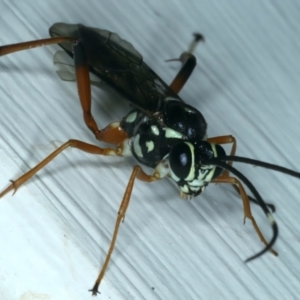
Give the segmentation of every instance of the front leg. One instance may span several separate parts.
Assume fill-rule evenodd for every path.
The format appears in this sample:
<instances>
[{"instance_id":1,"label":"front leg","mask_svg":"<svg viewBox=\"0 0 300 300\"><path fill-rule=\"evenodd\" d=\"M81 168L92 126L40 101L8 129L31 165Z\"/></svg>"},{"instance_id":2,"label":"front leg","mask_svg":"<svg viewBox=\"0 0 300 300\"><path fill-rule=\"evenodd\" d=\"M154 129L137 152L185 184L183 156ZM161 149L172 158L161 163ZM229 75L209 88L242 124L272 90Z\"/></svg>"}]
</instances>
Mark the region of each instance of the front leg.
<instances>
[{"instance_id":1,"label":"front leg","mask_svg":"<svg viewBox=\"0 0 300 300\"><path fill-rule=\"evenodd\" d=\"M139 165L135 165L133 169L132 173L126 188L119 210L112 238L109 249L107 253L105 261L101 269L94 285L92 289L90 290L94 296L97 295L99 286L103 278L111 257L113 251L115 246L116 240L121 222L123 222L125 217L126 212L129 204L132 192L135 179L137 178L142 181L151 182L161 179L164 173L160 172L160 167L156 168L153 174L151 175L146 174Z\"/></svg>"},{"instance_id":2,"label":"front leg","mask_svg":"<svg viewBox=\"0 0 300 300\"><path fill-rule=\"evenodd\" d=\"M219 144L223 145L224 144L232 144L230 152L230 156L235 156L237 145L237 143L235 137L231 135L226 135L228 136L222 136L209 138L206 140L210 143ZM269 203L266 203L266 204L272 212L276 212L274 211L276 210L274 205ZM230 177L229 171L228 170L224 170L222 174L222 176L226 178ZM233 184L233 187L240 196L241 194L241 192L238 186L239 185ZM256 199L250 196L248 196L248 199L252 202L258 205L259 205ZM233 163L234 162L230 161L228 163L231 167Z\"/></svg>"}]
</instances>

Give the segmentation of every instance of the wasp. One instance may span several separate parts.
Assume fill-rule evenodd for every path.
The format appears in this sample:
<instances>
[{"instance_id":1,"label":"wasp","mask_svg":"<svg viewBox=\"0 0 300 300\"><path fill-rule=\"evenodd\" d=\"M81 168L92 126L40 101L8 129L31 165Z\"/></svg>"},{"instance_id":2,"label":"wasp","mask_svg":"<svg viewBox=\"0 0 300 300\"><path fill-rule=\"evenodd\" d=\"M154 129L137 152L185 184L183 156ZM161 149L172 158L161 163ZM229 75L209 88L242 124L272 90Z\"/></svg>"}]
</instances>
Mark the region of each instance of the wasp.
<instances>
[{"instance_id":1,"label":"wasp","mask_svg":"<svg viewBox=\"0 0 300 300\"><path fill-rule=\"evenodd\" d=\"M196 34L187 52L183 52L178 60L182 63L182 67L169 86L143 61L142 55L128 42L122 39L115 33L105 30L87 27L81 24L75 25L56 23L49 29L51 38L10 45L0 47L0 56L27 49L54 44L58 44L64 51L57 52L54 57L54 62L62 68L57 72L61 79L67 81L76 81L85 124L99 141L114 145L106 148L71 139L59 147L42 161L19 178L15 180L4 190L0 194L0 198L10 191L15 191L64 150L70 147L93 154L108 156L133 156L139 164L134 166L121 203L110 245L103 265L91 291L93 295L97 295L99 287L109 263L116 241L120 225L124 219L130 200L135 180L138 179L149 183L168 178L176 184L183 199L191 199L201 194L210 183L227 183L234 187L242 199L244 210L244 219L250 219L257 234L266 247L245 261L250 261L269 251L276 255L276 251L272 248L278 236L278 227L272 214L275 210L274 206L265 202L251 182L240 172L232 166L233 162L242 162L282 172L300 179L300 173L272 164L235 155L237 143L233 136L207 137L207 124L203 115L195 108L184 102L178 95L196 66L196 58L193 53L198 42L205 40L201 34ZM108 86L126 98L131 107L129 112L121 121L111 123L100 130L91 112L91 84L98 84L91 78L99 78ZM249 201L256 203L262 208L273 230L273 237L269 243L264 238L252 214ZM231 144L230 155L226 155L222 145ZM147 174L140 165L148 166L153 169L152 174ZM247 195L244 185L251 191L252 197ZM72 64L66 59L72 59Z\"/></svg>"}]
</instances>

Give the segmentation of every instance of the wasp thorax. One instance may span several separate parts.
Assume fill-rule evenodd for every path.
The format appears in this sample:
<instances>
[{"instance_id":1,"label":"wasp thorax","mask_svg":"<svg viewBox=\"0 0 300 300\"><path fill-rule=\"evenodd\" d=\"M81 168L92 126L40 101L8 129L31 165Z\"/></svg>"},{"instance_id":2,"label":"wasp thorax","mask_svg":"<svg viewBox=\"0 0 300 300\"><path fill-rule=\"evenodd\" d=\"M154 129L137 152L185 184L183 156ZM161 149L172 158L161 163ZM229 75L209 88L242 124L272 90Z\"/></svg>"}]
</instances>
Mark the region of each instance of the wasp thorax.
<instances>
[{"instance_id":1,"label":"wasp thorax","mask_svg":"<svg viewBox=\"0 0 300 300\"><path fill-rule=\"evenodd\" d=\"M198 110L191 106L185 103L178 101L170 100L166 102L164 109L164 121L167 126L183 134L190 141L194 142L205 139L206 134L207 124L202 114Z\"/></svg>"}]
</instances>

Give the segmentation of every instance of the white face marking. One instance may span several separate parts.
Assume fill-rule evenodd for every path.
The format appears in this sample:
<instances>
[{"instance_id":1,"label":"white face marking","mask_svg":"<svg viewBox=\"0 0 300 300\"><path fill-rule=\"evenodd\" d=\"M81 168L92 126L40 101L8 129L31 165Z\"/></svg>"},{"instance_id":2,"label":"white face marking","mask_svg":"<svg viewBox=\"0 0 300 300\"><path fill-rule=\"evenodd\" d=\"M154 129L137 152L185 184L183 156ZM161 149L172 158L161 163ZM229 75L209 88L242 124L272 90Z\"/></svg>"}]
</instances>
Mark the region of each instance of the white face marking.
<instances>
[{"instance_id":1,"label":"white face marking","mask_svg":"<svg viewBox=\"0 0 300 300\"><path fill-rule=\"evenodd\" d=\"M130 156L132 155L131 146L131 139L127 139L123 142L122 143L120 147L122 148L122 152L121 155L124 156Z\"/></svg>"},{"instance_id":2,"label":"white face marking","mask_svg":"<svg viewBox=\"0 0 300 300\"><path fill-rule=\"evenodd\" d=\"M183 185L185 186L180 186L181 195L183 195L187 197L192 197L192 195L198 193L202 193L205 189L205 188L211 181L214 175L216 167L214 166L201 166L199 173L197 178L195 178L196 171L195 168L195 164L194 147L191 143L187 142L184 143L189 146L191 153L191 169L188 175L185 179L183 180L187 182ZM180 180L170 169L170 174L172 179L176 182L178 183ZM212 148L216 157L216 152L215 145L212 145Z\"/></svg>"},{"instance_id":3,"label":"white face marking","mask_svg":"<svg viewBox=\"0 0 300 300\"><path fill-rule=\"evenodd\" d=\"M137 156L142 158L143 156L143 154L139 143L140 137L140 136L141 135L137 134L134 139L133 143L133 147L135 152Z\"/></svg>"},{"instance_id":4,"label":"white face marking","mask_svg":"<svg viewBox=\"0 0 300 300\"><path fill-rule=\"evenodd\" d=\"M197 187L190 186L190 190L194 192L198 192L200 188L201 187L195 186Z\"/></svg>"},{"instance_id":5,"label":"white face marking","mask_svg":"<svg viewBox=\"0 0 300 300\"><path fill-rule=\"evenodd\" d=\"M183 186L180 186L180 189L181 195L184 194L184 197L182 198L186 198L190 199L193 197L193 193L195 193L195 194L200 192L201 194L205 189L207 184L208 183L204 181L200 181L196 179L191 182L186 182L188 183ZM190 194L192 191L192 195Z\"/></svg>"},{"instance_id":6,"label":"white face marking","mask_svg":"<svg viewBox=\"0 0 300 300\"><path fill-rule=\"evenodd\" d=\"M131 123L135 121L137 116L137 112L134 112L130 114L126 117L126 122Z\"/></svg>"},{"instance_id":7,"label":"white face marking","mask_svg":"<svg viewBox=\"0 0 300 300\"><path fill-rule=\"evenodd\" d=\"M189 184L189 186L194 187L199 187L203 185L203 182L197 179L195 179L187 184Z\"/></svg>"},{"instance_id":8,"label":"white face marking","mask_svg":"<svg viewBox=\"0 0 300 300\"><path fill-rule=\"evenodd\" d=\"M151 130L153 134L158 136L159 134L159 130L157 126L156 125L152 125L151 128Z\"/></svg>"},{"instance_id":9,"label":"white face marking","mask_svg":"<svg viewBox=\"0 0 300 300\"><path fill-rule=\"evenodd\" d=\"M211 167L213 168L209 170L207 174L206 172L203 178L204 182L210 183L212 179L215 172L215 168L217 167ZM200 175L199 176L200 178Z\"/></svg>"},{"instance_id":10,"label":"white face marking","mask_svg":"<svg viewBox=\"0 0 300 300\"><path fill-rule=\"evenodd\" d=\"M170 168L169 163L167 158L166 158L162 160L161 160L158 165L157 165L155 169L155 173L159 174L160 178L165 178L163 177L169 176L170 172Z\"/></svg>"},{"instance_id":11,"label":"white face marking","mask_svg":"<svg viewBox=\"0 0 300 300\"><path fill-rule=\"evenodd\" d=\"M190 171L188 175L185 179L186 181L190 181L194 179L195 177L195 167L194 150L194 146L190 143L185 143L189 146L191 154L192 154L192 158L191 167Z\"/></svg>"},{"instance_id":12,"label":"white face marking","mask_svg":"<svg viewBox=\"0 0 300 300\"><path fill-rule=\"evenodd\" d=\"M186 194L190 193L189 192L189 189L187 185L183 185L185 186L180 187L181 191Z\"/></svg>"},{"instance_id":13,"label":"white face marking","mask_svg":"<svg viewBox=\"0 0 300 300\"><path fill-rule=\"evenodd\" d=\"M147 152L153 151L152 150L154 149L154 145L153 141L148 141L146 142Z\"/></svg>"},{"instance_id":14,"label":"white face marking","mask_svg":"<svg viewBox=\"0 0 300 300\"><path fill-rule=\"evenodd\" d=\"M181 133L174 130L170 128L166 128L165 133L165 137L168 138L175 138L182 139L183 137L183 135Z\"/></svg>"}]
</instances>

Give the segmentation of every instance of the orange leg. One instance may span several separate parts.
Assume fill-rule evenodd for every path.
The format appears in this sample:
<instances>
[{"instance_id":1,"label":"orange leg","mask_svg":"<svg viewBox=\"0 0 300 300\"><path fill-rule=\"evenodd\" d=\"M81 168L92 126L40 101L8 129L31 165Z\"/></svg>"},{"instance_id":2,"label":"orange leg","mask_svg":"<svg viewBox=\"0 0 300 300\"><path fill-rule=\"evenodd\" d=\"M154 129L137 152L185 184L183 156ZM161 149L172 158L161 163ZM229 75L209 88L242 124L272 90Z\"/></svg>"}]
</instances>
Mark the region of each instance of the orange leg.
<instances>
[{"instance_id":1,"label":"orange leg","mask_svg":"<svg viewBox=\"0 0 300 300\"><path fill-rule=\"evenodd\" d=\"M185 52L180 56L180 61L182 62L182 66L180 70L170 85L171 90L177 94L178 94L185 84L189 78L193 71L196 65L196 58L193 54Z\"/></svg>"},{"instance_id":2,"label":"orange leg","mask_svg":"<svg viewBox=\"0 0 300 300\"><path fill-rule=\"evenodd\" d=\"M267 246L268 244L266 240L260 230L252 214L250 205L248 197L241 183L237 178L228 176L222 174L221 176L217 178L212 181L214 183L228 183L234 186L238 185L239 192L241 196L243 202L244 210L244 221L245 223L246 218L250 219L256 232L258 235L261 241ZM278 256L278 254L275 250L271 249L270 252L271 252L276 256Z\"/></svg>"},{"instance_id":3,"label":"orange leg","mask_svg":"<svg viewBox=\"0 0 300 300\"><path fill-rule=\"evenodd\" d=\"M0 193L0 198L13 189L14 192L27 181L50 162L59 154L69 147L72 147L88 153L109 156L120 156L127 153L128 149L127 148L128 140L118 140L118 133L114 138L114 127L111 123L104 131L107 136L111 135L119 144L116 149L110 148L103 148L77 140L70 140L59 147L42 161L33 168L11 183L5 190ZM134 168L126 189L119 210L111 242L105 261L93 288L92 291L93 295L97 294L100 283L104 275L111 257L116 241L121 221L124 221L125 216L129 203L135 179L137 178L143 181L150 182L158 180L161 178L159 171L155 171L153 175L147 175L137 164Z\"/></svg>"},{"instance_id":4,"label":"orange leg","mask_svg":"<svg viewBox=\"0 0 300 300\"><path fill-rule=\"evenodd\" d=\"M97 139L101 131L99 130L97 125L91 113L91 88L89 70L86 53L82 42L78 42L73 48L74 52L74 56L75 70L77 84L79 97L80 101L83 111L84 120L87 126L94 134Z\"/></svg>"},{"instance_id":5,"label":"orange leg","mask_svg":"<svg viewBox=\"0 0 300 300\"><path fill-rule=\"evenodd\" d=\"M135 179L137 178L143 181L150 182L160 179L155 175L157 174L152 175L148 175L142 170L140 166L136 165L133 169L131 176L126 189L119 209L118 216L116 221L112 239L110 245L109 249L107 253L105 261L103 265L95 283L92 289L91 288L92 295L97 295L99 286L103 278L111 257L115 244L119 229L120 224L124 221L125 216L129 203L134 183Z\"/></svg>"},{"instance_id":6,"label":"orange leg","mask_svg":"<svg viewBox=\"0 0 300 300\"><path fill-rule=\"evenodd\" d=\"M235 137L231 136L233 135L230 135L226 136L221 136L209 138L206 140L210 143L219 144L219 145L226 144L232 144L232 147L230 152L230 156L234 156L236 152L237 143ZM228 177L229 177L229 172L228 170L224 170L222 174L223 176ZM232 185L235 190L236 190L238 194L242 194L241 193L237 185ZM232 166L233 162L231 161L227 163L230 164L228 165ZM252 198L250 197L252 201L252 199L256 202L256 200Z\"/></svg>"},{"instance_id":7,"label":"orange leg","mask_svg":"<svg viewBox=\"0 0 300 300\"><path fill-rule=\"evenodd\" d=\"M75 71L78 90L79 97L83 112L84 120L88 128L93 132L95 136L98 140L117 145L120 139L123 140L127 137L126 133L120 128L118 123L111 123L108 127L101 131L98 127L91 113L91 104L92 100L91 95L91 85L89 71L89 67L87 58L84 47L82 43L79 41L73 46L74 54ZM113 135L111 134L113 130Z\"/></svg>"},{"instance_id":8,"label":"orange leg","mask_svg":"<svg viewBox=\"0 0 300 300\"><path fill-rule=\"evenodd\" d=\"M45 46L53 44L56 44L68 41L73 42L75 41L74 38L68 37L56 37L54 38L49 38L32 41L15 44L8 45L0 47L0 56L2 56L19 51L26 50L38 47Z\"/></svg>"},{"instance_id":9,"label":"orange leg","mask_svg":"<svg viewBox=\"0 0 300 300\"><path fill-rule=\"evenodd\" d=\"M78 91L81 104L83 110L84 118L85 122L89 129L93 132L95 136L98 140L103 141L117 145L119 140L125 140L127 137L126 133L117 125L115 123L110 125L105 129L103 131L99 130L97 125L91 113L91 93L89 72L89 68L84 48L82 43L73 38L69 37L54 37L50 38L8 45L0 47L0 56L2 56L15 52L53 44L63 43L68 41L73 43L74 53L74 58ZM113 134L110 133L113 131Z\"/></svg>"},{"instance_id":10,"label":"orange leg","mask_svg":"<svg viewBox=\"0 0 300 300\"><path fill-rule=\"evenodd\" d=\"M70 140L65 143L53 152L37 165L33 168L24 174L19 178L11 183L11 185L7 187L4 191L0 193L0 198L4 196L8 191L14 190L14 194L17 190L17 189L27 181L50 162L59 154L67 148L72 147L88 153L109 156L107 155L113 156L117 155L121 156L123 152L124 148L122 143L116 149L110 148L103 148L77 140Z\"/></svg>"},{"instance_id":11,"label":"orange leg","mask_svg":"<svg viewBox=\"0 0 300 300\"><path fill-rule=\"evenodd\" d=\"M192 54L196 46L199 41L204 40L203 36L199 34L194 34L195 37L189 48L187 52L183 52L181 55L179 59L172 59L167 61L180 60L182 64L182 66L180 70L170 85L171 90L177 94L178 94L185 84L189 78L193 71L196 65L197 61L196 62L196 57Z\"/></svg>"},{"instance_id":12,"label":"orange leg","mask_svg":"<svg viewBox=\"0 0 300 300\"><path fill-rule=\"evenodd\" d=\"M236 152L237 143L235 137L231 136L233 135L230 135L226 136L222 136L209 138L206 140L210 143L219 144L219 145L224 144L232 144L232 147L230 152L230 156L234 156ZM267 203L266 204L272 212L275 212L275 207L273 204ZM240 196L241 194L241 193L237 185L232 185L233 187ZM223 176L228 177L229 177L229 172L228 170L224 170L222 174ZM256 199L252 197L248 196L248 199L256 204L258 204ZM231 161L227 163L230 164L228 165L232 166L233 162Z\"/></svg>"}]
</instances>

